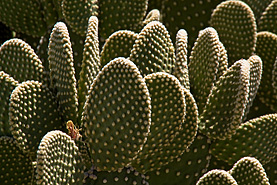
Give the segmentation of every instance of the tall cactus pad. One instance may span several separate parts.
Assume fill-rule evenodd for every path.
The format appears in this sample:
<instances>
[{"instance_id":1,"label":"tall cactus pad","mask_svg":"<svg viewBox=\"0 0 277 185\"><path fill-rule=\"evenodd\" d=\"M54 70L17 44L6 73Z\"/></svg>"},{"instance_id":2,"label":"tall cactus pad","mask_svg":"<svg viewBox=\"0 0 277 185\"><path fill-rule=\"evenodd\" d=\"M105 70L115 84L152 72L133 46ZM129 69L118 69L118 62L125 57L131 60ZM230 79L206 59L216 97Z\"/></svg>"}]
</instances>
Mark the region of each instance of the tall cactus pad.
<instances>
[{"instance_id":1,"label":"tall cactus pad","mask_svg":"<svg viewBox=\"0 0 277 185\"><path fill-rule=\"evenodd\" d=\"M97 6L98 0L89 0L85 1L71 0L63 0L62 3L62 12L64 17L66 21L73 30L74 31L78 34L84 36L86 35L87 28L88 24L87 24L90 17L93 16L97 16L98 14L98 4Z\"/></svg>"},{"instance_id":2,"label":"tall cactus pad","mask_svg":"<svg viewBox=\"0 0 277 185\"><path fill-rule=\"evenodd\" d=\"M57 97L59 104L59 108L63 117L65 121L69 120L73 120L73 122L76 122L77 105L78 105L76 84L74 64L73 61L73 54L70 40L68 31L66 26L63 22L59 22L55 24L55 25L50 36L48 56L49 63L51 83L51 87L57 92Z\"/></svg>"},{"instance_id":3,"label":"tall cactus pad","mask_svg":"<svg viewBox=\"0 0 277 185\"><path fill-rule=\"evenodd\" d=\"M175 58L174 47L169 34L165 27L162 23L156 21L152 21L144 27L142 31L140 32L131 52L130 59L132 61L137 65L141 72L143 76L156 72L163 72L172 73L175 63Z\"/></svg>"},{"instance_id":4,"label":"tall cactus pad","mask_svg":"<svg viewBox=\"0 0 277 185\"><path fill-rule=\"evenodd\" d=\"M4 71L10 75L16 80L20 82L22 82L28 80L33 80L42 81L43 79L43 73L44 67L43 69L42 63L29 44L20 39L12 39L7 41L1 46L0 51L0 71Z\"/></svg>"},{"instance_id":5,"label":"tall cactus pad","mask_svg":"<svg viewBox=\"0 0 277 185\"><path fill-rule=\"evenodd\" d=\"M132 30L136 32L140 31L143 20L143 19L146 14L147 7L148 1L146 0L131 0L133 1L125 0L100 0L99 3L99 9L100 31L100 36L105 39L109 37L113 32L120 30Z\"/></svg>"},{"instance_id":6,"label":"tall cactus pad","mask_svg":"<svg viewBox=\"0 0 277 185\"><path fill-rule=\"evenodd\" d=\"M146 173L147 179L150 184L168 185L168 184L172 185L187 184L195 184L200 176L205 173L209 164L210 157L209 151L209 147L210 143L209 139L205 136L198 135L193 142L190 147L186 149L184 153L178 157L168 164L164 166L159 170L153 171Z\"/></svg>"},{"instance_id":7,"label":"tall cactus pad","mask_svg":"<svg viewBox=\"0 0 277 185\"><path fill-rule=\"evenodd\" d=\"M84 48L83 54L82 67L80 74L80 79L78 82L79 87L78 89L79 111L79 116L83 110L83 106L85 102L85 99L88 94L88 92L93 81L96 76L100 70L101 68L99 52L98 28L98 19L96 16L92 16L89 18L88 27Z\"/></svg>"},{"instance_id":8,"label":"tall cactus pad","mask_svg":"<svg viewBox=\"0 0 277 185\"><path fill-rule=\"evenodd\" d=\"M32 162L29 156L24 153L23 152L17 145L16 141L12 138L4 136L0 138L0 181L2 185L19 184L31 184L34 170L32 164Z\"/></svg>"},{"instance_id":9,"label":"tall cactus pad","mask_svg":"<svg viewBox=\"0 0 277 185\"><path fill-rule=\"evenodd\" d=\"M8 116L9 108L10 96L15 87L17 86L18 82L11 77L9 75L2 71L0 71L0 90L1 88L0 96L0 100L1 104L0 109L0 136L11 135L9 120L9 114Z\"/></svg>"},{"instance_id":10,"label":"tall cactus pad","mask_svg":"<svg viewBox=\"0 0 277 185\"><path fill-rule=\"evenodd\" d=\"M82 185L82 181L84 177L84 165L81 160L78 147L77 147L72 139L66 134L58 130L54 130L47 133L42 139L38 149L37 156L37 167L36 174L37 184L57 184L64 185L71 184Z\"/></svg>"},{"instance_id":11,"label":"tall cactus pad","mask_svg":"<svg viewBox=\"0 0 277 185\"><path fill-rule=\"evenodd\" d=\"M277 114L271 114L263 116L251 120L243 124L236 130L236 134L232 136L232 138L224 140L218 140L211 145L211 150L213 155L219 159L224 161L228 163L228 164L232 164L241 158L246 156L250 156L254 157L259 160L263 164L268 163L271 159L275 157L277 152L277 137L276 139L277 131Z\"/></svg>"},{"instance_id":12,"label":"tall cactus pad","mask_svg":"<svg viewBox=\"0 0 277 185\"><path fill-rule=\"evenodd\" d=\"M132 164L137 170L143 173L147 171L152 171L161 168L161 166L166 164L171 161L182 153L188 145L191 142L192 138L183 138L182 143L180 143L183 147L179 149L174 140L174 138L182 134L181 126L184 121L185 115L185 98L183 88L177 78L167 73L162 72L158 72L146 76L145 81L149 90L150 95L151 99L151 124L149 136L147 137L147 141L137 159Z\"/></svg>"},{"instance_id":13,"label":"tall cactus pad","mask_svg":"<svg viewBox=\"0 0 277 185\"><path fill-rule=\"evenodd\" d=\"M101 53L101 59L100 57L101 65L103 66L110 62L112 60L118 57L129 57L132 48L138 35L135 32L126 30L121 30L115 32L111 35L109 37L106 41L103 47L103 49Z\"/></svg>"},{"instance_id":14,"label":"tall cactus pad","mask_svg":"<svg viewBox=\"0 0 277 185\"><path fill-rule=\"evenodd\" d=\"M260 57L256 55L252 55L248 60L250 63L250 81L249 94L248 101L244 115L244 117L245 119L252 105L258 91L259 86L261 81L262 75L262 61Z\"/></svg>"},{"instance_id":15,"label":"tall cactus pad","mask_svg":"<svg viewBox=\"0 0 277 185\"><path fill-rule=\"evenodd\" d=\"M268 31L277 34L276 21L277 23L277 0L272 0L272 2L270 4L263 13L261 17L259 22L258 23L258 27L259 31Z\"/></svg>"},{"instance_id":16,"label":"tall cactus pad","mask_svg":"<svg viewBox=\"0 0 277 185\"><path fill-rule=\"evenodd\" d=\"M211 170L200 178L196 185L217 185L221 184L228 185L238 185L238 184L234 178L227 172L223 170Z\"/></svg>"},{"instance_id":17,"label":"tall cactus pad","mask_svg":"<svg viewBox=\"0 0 277 185\"><path fill-rule=\"evenodd\" d=\"M29 35L37 36L41 36L45 33L47 28L46 24L43 19L43 15L41 11L39 2L36 0L23 0L19 1L15 0L1 0L0 5L0 21L4 23L17 32L25 33Z\"/></svg>"},{"instance_id":18,"label":"tall cactus pad","mask_svg":"<svg viewBox=\"0 0 277 185\"><path fill-rule=\"evenodd\" d=\"M151 114L150 96L146 84L137 67L130 60L122 58L116 58L105 66L104 66L95 79L92 85L85 104L82 118L84 133L90 146L92 161L99 170L114 171L125 166L131 162L134 157L136 157L139 151L145 142L150 129L150 112Z\"/></svg>"},{"instance_id":19,"label":"tall cactus pad","mask_svg":"<svg viewBox=\"0 0 277 185\"><path fill-rule=\"evenodd\" d=\"M169 30L171 36L175 36L179 29L183 29L187 30L189 37L189 50L191 50L192 46L196 39L199 31L203 29L209 25L208 22L210 18L211 13L218 3L222 2L222 0L203 0L199 1L191 0L180 0L176 1L168 0L164 0L161 2L162 6L161 10L162 14L162 19L166 26Z\"/></svg>"},{"instance_id":20,"label":"tall cactus pad","mask_svg":"<svg viewBox=\"0 0 277 185\"><path fill-rule=\"evenodd\" d=\"M160 16L161 18L160 11L158 9L154 9L150 11L146 16L143 22L144 26L153 21L160 21Z\"/></svg>"},{"instance_id":21,"label":"tall cactus pad","mask_svg":"<svg viewBox=\"0 0 277 185\"><path fill-rule=\"evenodd\" d=\"M233 0L229 1L225 1L218 5L213 13L211 17L211 26L217 30L219 37L223 44L226 48L228 55L229 64L232 65L236 61L242 58L249 58L253 53L255 49L256 39L256 24L254 15L252 11L248 5L241 1Z\"/></svg>"},{"instance_id":22,"label":"tall cactus pad","mask_svg":"<svg viewBox=\"0 0 277 185\"><path fill-rule=\"evenodd\" d=\"M220 41L217 33L215 29L209 27L199 32L199 34L191 53L189 66L189 78L191 87L190 89L196 100L198 107L199 112L202 113L208 97L215 83L218 79L227 69L228 64L227 57L227 53L223 45Z\"/></svg>"},{"instance_id":23,"label":"tall cactus pad","mask_svg":"<svg viewBox=\"0 0 277 185\"><path fill-rule=\"evenodd\" d=\"M268 185L270 184L266 174L265 170L260 162L256 159L252 157L244 157L237 162L229 172L234 178L237 181L238 185L243 185L247 184L256 185Z\"/></svg>"},{"instance_id":24,"label":"tall cactus pad","mask_svg":"<svg viewBox=\"0 0 277 185\"><path fill-rule=\"evenodd\" d=\"M204 111L200 116L200 131L205 134L211 138L216 139L224 139L231 136L234 133L241 123L244 113L248 99L249 94L250 78L250 65L249 61L245 60L239 60L234 64L221 76L212 89L207 101L207 105L205 106Z\"/></svg>"},{"instance_id":25,"label":"tall cactus pad","mask_svg":"<svg viewBox=\"0 0 277 185\"><path fill-rule=\"evenodd\" d=\"M148 185L147 181L145 180L145 176L136 171L131 167L127 167L129 168L124 168L114 172L100 171L95 170L91 170L85 173L87 177L86 177L84 185L128 185L132 184L139 185Z\"/></svg>"},{"instance_id":26,"label":"tall cactus pad","mask_svg":"<svg viewBox=\"0 0 277 185\"><path fill-rule=\"evenodd\" d=\"M49 89L44 86L39 82L35 81L26 81L16 87L12 93L10 100L10 104L9 113L11 129L12 133L14 137L17 141L20 147L25 151L30 152L31 157L34 157L41 139L49 131L55 129L62 129L62 123L59 114L57 110L57 104L52 94Z\"/></svg>"},{"instance_id":27,"label":"tall cactus pad","mask_svg":"<svg viewBox=\"0 0 277 185\"><path fill-rule=\"evenodd\" d=\"M259 97L261 101L271 108L272 110L276 112L277 110L277 99L276 95L274 96L273 84L272 79L272 71L274 68L274 64L276 60L277 52L277 35L273 33L265 31L263 32L259 32L257 35L257 39L256 54L260 56L263 62L263 74L260 86L258 93L258 97Z\"/></svg>"},{"instance_id":28,"label":"tall cactus pad","mask_svg":"<svg viewBox=\"0 0 277 185\"><path fill-rule=\"evenodd\" d=\"M189 76L188 71L188 48L188 37L187 33L184 29L180 29L182 30L179 30L176 36L176 63L174 68L173 75L174 75L178 78L180 82L185 88L189 90L190 88Z\"/></svg>"}]
</instances>

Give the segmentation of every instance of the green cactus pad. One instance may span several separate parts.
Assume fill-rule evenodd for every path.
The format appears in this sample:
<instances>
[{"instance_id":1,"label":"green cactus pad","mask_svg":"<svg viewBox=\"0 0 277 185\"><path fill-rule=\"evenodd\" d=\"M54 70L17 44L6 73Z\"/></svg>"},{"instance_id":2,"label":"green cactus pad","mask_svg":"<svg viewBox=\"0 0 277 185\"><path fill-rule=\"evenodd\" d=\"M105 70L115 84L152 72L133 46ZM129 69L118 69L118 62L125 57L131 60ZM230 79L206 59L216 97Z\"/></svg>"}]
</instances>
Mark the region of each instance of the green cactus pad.
<instances>
[{"instance_id":1,"label":"green cactus pad","mask_svg":"<svg viewBox=\"0 0 277 185\"><path fill-rule=\"evenodd\" d=\"M55 99L49 89L45 87L42 83L35 81L27 81L18 85L14 90L11 95L9 109L9 116L12 134L17 141L20 147L25 151L30 153L31 157L35 156L39 143L42 137L49 131L53 129L61 129L63 124L62 124L57 108L57 103Z\"/></svg>"},{"instance_id":2,"label":"green cactus pad","mask_svg":"<svg viewBox=\"0 0 277 185\"><path fill-rule=\"evenodd\" d=\"M46 24L43 19L43 15L41 11L39 2L36 0L23 0L19 1L15 0L2 0L0 3L0 21L4 23L11 28L17 32L20 32L35 36L41 36L45 33L47 28Z\"/></svg>"},{"instance_id":3,"label":"green cactus pad","mask_svg":"<svg viewBox=\"0 0 277 185\"><path fill-rule=\"evenodd\" d=\"M144 26L153 21L160 21L161 15L160 16L160 11L158 9L154 9L150 11L146 16L143 22L143 24Z\"/></svg>"},{"instance_id":4,"label":"green cactus pad","mask_svg":"<svg viewBox=\"0 0 277 185\"><path fill-rule=\"evenodd\" d=\"M258 30L261 31L268 31L277 34L277 28L276 24L277 20L277 0L272 0L268 7L266 9L263 13L258 23Z\"/></svg>"},{"instance_id":5,"label":"green cactus pad","mask_svg":"<svg viewBox=\"0 0 277 185\"><path fill-rule=\"evenodd\" d=\"M276 94L274 97L274 92L272 84L272 72L276 58L277 54L277 35L273 33L264 31L266 32L258 32L257 36L256 55L260 56L263 62L263 72L262 79L260 85L259 91L258 92L258 96L262 102L272 109L272 110L276 112L277 110L277 99Z\"/></svg>"},{"instance_id":6,"label":"green cactus pad","mask_svg":"<svg viewBox=\"0 0 277 185\"><path fill-rule=\"evenodd\" d=\"M186 30L182 29L178 31L176 37L176 61L173 73L173 75L177 77L180 82L185 88L189 90L190 88L189 76L188 71L188 56L187 58L188 53L187 49L188 41L188 36Z\"/></svg>"},{"instance_id":7,"label":"green cactus pad","mask_svg":"<svg viewBox=\"0 0 277 185\"><path fill-rule=\"evenodd\" d=\"M0 137L0 179L1 185L22 184L31 184L33 176L33 171L34 171L30 157L19 148L16 142L13 138L4 136Z\"/></svg>"},{"instance_id":8,"label":"green cactus pad","mask_svg":"<svg viewBox=\"0 0 277 185\"><path fill-rule=\"evenodd\" d=\"M227 57L227 53L223 45L220 41L217 33L215 29L209 27L199 32L199 35L192 49L189 66L188 65L189 73L189 79L191 88L190 89L196 100L198 107L199 113L202 113L207 101L208 95L210 94L211 90L214 86L214 84L218 79L227 69L228 64Z\"/></svg>"},{"instance_id":9,"label":"green cactus pad","mask_svg":"<svg viewBox=\"0 0 277 185\"><path fill-rule=\"evenodd\" d=\"M175 144L174 139L176 137L179 135L183 136L181 132L186 132L182 129L181 131L182 124L185 118L185 98L183 88L177 78L167 73L162 72L158 72L146 76L145 81L149 90L150 95L151 99L151 123L149 136L147 137L147 141L143 147L141 153L139 153L138 158L131 164L134 168L143 173L147 171L152 171L161 168L161 166L166 164L171 161L183 152L189 144L193 138L183 138L182 142ZM178 147L178 144L182 145L182 148Z\"/></svg>"},{"instance_id":10,"label":"green cactus pad","mask_svg":"<svg viewBox=\"0 0 277 185\"><path fill-rule=\"evenodd\" d=\"M131 167L127 167L129 168L124 168L120 170L114 172L100 171L93 169L85 173L86 178L85 181L84 185L128 185L132 184L139 185L148 185L147 181L145 180L145 176L136 171Z\"/></svg>"},{"instance_id":11,"label":"green cactus pad","mask_svg":"<svg viewBox=\"0 0 277 185\"><path fill-rule=\"evenodd\" d=\"M247 103L249 95L250 77L250 62L242 59L238 61L234 64L221 76L212 89L203 112L200 116L200 132L205 134L209 137L213 139L224 139L231 136L234 133L241 123Z\"/></svg>"},{"instance_id":12,"label":"green cactus pad","mask_svg":"<svg viewBox=\"0 0 277 185\"><path fill-rule=\"evenodd\" d=\"M267 7L272 1L273 0L261 0L263 1L259 0L241 0L244 2L250 7L255 15L256 22L259 22L260 18Z\"/></svg>"},{"instance_id":13,"label":"green cactus pad","mask_svg":"<svg viewBox=\"0 0 277 185\"><path fill-rule=\"evenodd\" d=\"M212 170L203 175L198 181L196 185L230 185L238 185L238 184L234 178L227 172L223 170L219 170L215 169L216 170Z\"/></svg>"},{"instance_id":14,"label":"green cactus pad","mask_svg":"<svg viewBox=\"0 0 277 185\"><path fill-rule=\"evenodd\" d=\"M74 141L66 134L61 131L55 130L47 133L42 139L38 148L37 157L37 167L36 174L37 184L55 184L66 185L71 184L82 185L82 181L84 178L84 165L82 162L79 152L79 150Z\"/></svg>"},{"instance_id":15,"label":"green cactus pad","mask_svg":"<svg viewBox=\"0 0 277 185\"><path fill-rule=\"evenodd\" d=\"M99 52L98 28L98 18L95 16L91 16L88 23L88 28L84 47L82 64L82 68L80 74L80 79L78 82L79 87L78 88L79 111L79 115L81 115L85 101L85 99L88 94L88 92L93 81L96 76L100 70L101 68Z\"/></svg>"},{"instance_id":16,"label":"green cactus pad","mask_svg":"<svg viewBox=\"0 0 277 185\"><path fill-rule=\"evenodd\" d=\"M237 181L238 185L243 185L247 184L252 185L268 185L270 184L266 174L265 170L260 162L256 159L252 157L244 157L235 163L233 167L229 172L234 178Z\"/></svg>"},{"instance_id":17,"label":"green cactus pad","mask_svg":"<svg viewBox=\"0 0 277 185\"><path fill-rule=\"evenodd\" d=\"M212 154L219 159L224 161L228 163L228 164L232 164L241 158L247 156L255 157L257 159L263 164L268 163L271 159L275 157L277 152L277 137L276 139L277 131L277 114L268 114L270 115L265 115L248 121L244 123L236 130L236 134L229 138L225 140L218 140L211 144L211 148Z\"/></svg>"},{"instance_id":18,"label":"green cactus pad","mask_svg":"<svg viewBox=\"0 0 277 185\"><path fill-rule=\"evenodd\" d=\"M100 59L102 67L103 66L105 65L115 58L120 57L129 57L132 48L138 35L135 32L126 30L122 30L114 32L111 36L110 34L109 38L106 41L103 47L101 54L100 53L101 57Z\"/></svg>"},{"instance_id":19,"label":"green cactus pad","mask_svg":"<svg viewBox=\"0 0 277 185\"><path fill-rule=\"evenodd\" d=\"M66 22L67 22L72 29L73 31L82 36L85 36L87 30L89 18L92 16L97 16L98 12L98 0L81 1L81 2L77 0L63 0L62 3L62 12Z\"/></svg>"},{"instance_id":20,"label":"green cactus pad","mask_svg":"<svg viewBox=\"0 0 277 185\"><path fill-rule=\"evenodd\" d=\"M131 52L130 59L132 61L137 65L143 76L156 72L165 72L169 73L173 72L173 70L175 63L175 58L174 47L169 34L164 25L157 21L152 21L143 28L141 32L140 32Z\"/></svg>"},{"instance_id":21,"label":"green cactus pad","mask_svg":"<svg viewBox=\"0 0 277 185\"><path fill-rule=\"evenodd\" d=\"M172 185L187 184L195 184L200 176L202 176L206 172L210 159L209 148L210 140L205 136L197 135L190 147L186 149L184 153L165 166L164 166L159 170L153 171L146 173L147 179L150 184L169 185L168 184Z\"/></svg>"},{"instance_id":22,"label":"green cactus pad","mask_svg":"<svg viewBox=\"0 0 277 185\"><path fill-rule=\"evenodd\" d=\"M8 116L9 110L9 108L10 96L15 87L18 85L18 82L11 77L9 75L2 71L0 71L0 90L1 88L0 96L0 100L1 104L0 109L0 136L11 135L9 120L9 114Z\"/></svg>"},{"instance_id":23,"label":"green cactus pad","mask_svg":"<svg viewBox=\"0 0 277 185\"><path fill-rule=\"evenodd\" d=\"M78 101L77 98L77 92L76 85L75 72L73 60L73 55L68 31L66 26L63 22L59 22L55 24L50 37L48 54L49 56L48 60L49 60L50 75L51 83L51 87L55 90L59 105L59 107L62 116L65 121L70 120L76 123Z\"/></svg>"},{"instance_id":24,"label":"green cactus pad","mask_svg":"<svg viewBox=\"0 0 277 185\"><path fill-rule=\"evenodd\" d=\"M115 0L117 1L111 0L100 0L99 3L99 16L100 24L99 22L100 28L100 35L103 39L107 39L110 35L116 31L121 30L132 30L138 33L141 28L143 20L146 14L147 7L148 1L146 0L131 0L133 1L125 0Z\"/></svg>"},{"instance_id":25,"label":"green cactus pad","mask_svg":"<svg viewBox=\"0 0 277 185\"><path fill-rule=\"evenodd\" d=\"M252 55L248 60L250 63L250 81L249 94L248 101L244 115L243 121L245 119L252 105L257 93L260 83L262 76L262 61L260 57L256 55Z\"/></svg>"},{"instance_id":26,"label":"green cactus pad","mask_svg":"<svg viewBox=\"0 0 277 185\"><path fill-rule=\"evenodd\" d=\"M228 61L230 66L235 63L235 61L239 60L242 58L248 59L252 55L255 49L256 37L256 24L254 15L251 9L248 5L241 1L235 0L231 0L229 1L225 1L218 5L214 11L211 17L211 26L217 30L219 37L226 49L228 54Z\"/></svg>"},{"instance_id":27,"label":"green cactus pad","mask_svg":"<svg viewBox=\"0 0 277 185\"><path fill-rule=\"evenodd\" d=\"M125 166L131 162L137 155L145 141L149 132L151 111L150 96L145 82L138 69L133 62L124 58L116 58L102 68L95 79L90 89L84 108L82 119L83 122L82 127L90 148L92 160L98 170L114 171Z\"/></svg>"},{"instance_id":28,"label":"green cactus pad","mask_svg":"<svg viewBox=\"0 0 277 185\"><path fill-rule=\"evenodd\" d=\"M43 72L44 68L42 65L42 63L29 44L20 39L12 39L7 41L1 46L0 51L0 71L4 71L10 75L16 80L20 82L22 82L28 80L33 80L42 81L43 79Z\"/></svg>"},{"instance_id":29,"label":"green cactus pad","mask_svg":"<svg viewBox=\"0 0 277 185\"><path fill-rule=\"evenodd\" d=\"M211 13L218 3L222 2L222 0L203 0L199 1L191 0L180 0L176 1L168 0L163 0L162 3L161 14L162 12L162 19L169 31L171 36L175 36L180 29L184 29L188 32L189 38L188 50L191 50L192 46L196 39L199 31L203 29L208 26L209 26L208 22L210 18Z\"/></svg>"}]
</instances>

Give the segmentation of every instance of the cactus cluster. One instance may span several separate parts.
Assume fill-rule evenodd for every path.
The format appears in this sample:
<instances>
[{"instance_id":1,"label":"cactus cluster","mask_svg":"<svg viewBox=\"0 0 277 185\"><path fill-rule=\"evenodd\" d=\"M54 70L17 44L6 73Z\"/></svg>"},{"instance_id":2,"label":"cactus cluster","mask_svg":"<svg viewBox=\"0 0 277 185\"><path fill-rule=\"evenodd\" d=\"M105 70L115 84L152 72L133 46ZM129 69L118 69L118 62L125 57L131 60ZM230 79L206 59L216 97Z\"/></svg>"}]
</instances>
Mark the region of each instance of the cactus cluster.
<instances>
[{"instance_id":1,"label":"cactus cluster","mask_svg":"<svg viewBox=\"0 0 277 185\"><path fill-rule=\"evenodd\" d=\"M277 184L276 163L277 145L277 61L276 0L213 0L194 1L122 0L111 1L97 0L86 1L52 0L40 0L24 1L4 0L0 3L0 25L1 29L0 48L0 184L127 184L171 185L180 184L195 184L199 185L222 184L237 185L241 184L260 185Z\"/></svg>"}]
</instances>

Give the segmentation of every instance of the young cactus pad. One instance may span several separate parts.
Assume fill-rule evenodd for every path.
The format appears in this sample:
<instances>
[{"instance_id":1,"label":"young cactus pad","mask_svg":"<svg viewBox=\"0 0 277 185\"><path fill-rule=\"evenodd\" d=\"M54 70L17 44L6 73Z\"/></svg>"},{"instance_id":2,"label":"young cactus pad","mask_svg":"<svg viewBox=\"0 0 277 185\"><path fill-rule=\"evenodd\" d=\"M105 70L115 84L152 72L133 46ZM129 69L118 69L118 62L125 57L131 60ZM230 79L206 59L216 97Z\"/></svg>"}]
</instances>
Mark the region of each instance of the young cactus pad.
<instances>
[{"instance_id":1,"label":"young cactus pad","mask_svg":"<svg viewBox=\"0 0 277 185\"><path fill-rule=\"evenodd\" d=\"M82 118L82 128L87 139L89 146L93 163L99 170L114 171L127 165L135 158L145 142L149 131L151 119L150 118L151 113L150 96L145 82L138 69L133 62L124 58L116 58L103 67L94 80L89 92L84 106L84 110Z\"/></svg>"},{"instance_id":2,"label":"young cactus pad","mask_svg":"<svg viewBox=\"0 0 277 185\"><path fill-rule=\"evenodd\" d=\"M37 167L36 174L37 184L54 184L67 185L69 184L82 185L82 181L84 177L84 165L81 159L78 148L72 139L66 134L61 131L54 130L47 133L42 139L38 148L37 157Z\"/></svg>"}]
</instances>

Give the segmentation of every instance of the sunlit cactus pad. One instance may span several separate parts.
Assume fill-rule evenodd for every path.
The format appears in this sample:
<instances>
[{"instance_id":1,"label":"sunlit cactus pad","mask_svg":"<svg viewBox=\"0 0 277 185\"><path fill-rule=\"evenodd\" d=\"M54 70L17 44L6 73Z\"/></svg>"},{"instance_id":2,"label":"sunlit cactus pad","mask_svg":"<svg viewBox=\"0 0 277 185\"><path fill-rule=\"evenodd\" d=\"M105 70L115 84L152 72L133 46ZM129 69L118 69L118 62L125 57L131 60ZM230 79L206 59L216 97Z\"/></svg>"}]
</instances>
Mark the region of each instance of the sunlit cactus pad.
<instances>
[{"instance_id":1,"label":"sunlit cactus pad","mask_svg":"<svg viewBox=\"0 0 277 185\"><path fill-rule=\"evenodd\" d=\"M9 137L4 136L0 137L0 181L2 185L19 184L28 184L32 181L34 169L33 170L32 162L31 158L23 152L14 139L10 137Z\"/></svg>"},{"instance_id":2,"label":"sunlit cactus pad","mask_svg":"<svg viewBox=\"0 0 277 185\"><path fill-rule=\"evenodd\" d=\"M150 106L150 96L145 81L134 63L127 59L123 58L116 58L103 67L95 79L88 94L87 100L85 104L82 120L82 128L89 144L92 160L96 167L103 170L115 171L119 168L122 168L131 162L137 155L145 141L149 132L151 107Z\"/></svg>"},{"instance_id":3,"label":"sunlit cactus pad","mask_svg":"<svg viewBox=\"0 0 277 185\"><path fill-rule=\"evenodd\" d=\"M37 167L36 174L37 184L62 184L60 185L72 184L81 185L84 177L84 165L82 162L80 155L79 150L74 141L66 134L57 130L53 130L55 131L48 132L43 138L38 148L37 157Z\"/></svg>"}]
</instances>

